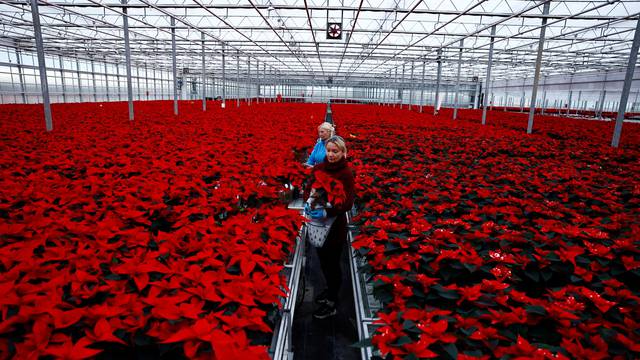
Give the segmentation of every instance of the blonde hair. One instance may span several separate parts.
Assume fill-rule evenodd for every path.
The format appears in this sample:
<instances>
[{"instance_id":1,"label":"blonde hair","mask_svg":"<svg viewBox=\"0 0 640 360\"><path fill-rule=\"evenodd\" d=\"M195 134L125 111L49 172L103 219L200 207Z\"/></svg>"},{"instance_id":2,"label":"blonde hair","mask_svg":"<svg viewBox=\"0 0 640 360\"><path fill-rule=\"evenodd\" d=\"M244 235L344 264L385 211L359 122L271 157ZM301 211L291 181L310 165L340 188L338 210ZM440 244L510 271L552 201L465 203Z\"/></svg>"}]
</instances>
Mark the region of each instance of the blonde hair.
<instances>
[{"instance_id":1,"label":"blonde hair","mask_svg":"<svg viewBox=\"0 0 640 360\"><path fill-rule=\"evenodd\" d=\"M331 137L335 135L335 129L333 125L331 123L327 122L324 122L318 126L318 130L323 129L329 131Z\"/></svg>"},{"instance_id":2,"label":"blonde hair","mask_svg":"<svg viewBox=\"0 0 640 360\"><path fill-rule=\"evenodd\" d=\"M330 143L331 143L335 144L344 154L345 159L347 156L347 147L344 139L340 136L335 135L327 139L325 143L325 147Z\"/></svg>"}]
</instances>

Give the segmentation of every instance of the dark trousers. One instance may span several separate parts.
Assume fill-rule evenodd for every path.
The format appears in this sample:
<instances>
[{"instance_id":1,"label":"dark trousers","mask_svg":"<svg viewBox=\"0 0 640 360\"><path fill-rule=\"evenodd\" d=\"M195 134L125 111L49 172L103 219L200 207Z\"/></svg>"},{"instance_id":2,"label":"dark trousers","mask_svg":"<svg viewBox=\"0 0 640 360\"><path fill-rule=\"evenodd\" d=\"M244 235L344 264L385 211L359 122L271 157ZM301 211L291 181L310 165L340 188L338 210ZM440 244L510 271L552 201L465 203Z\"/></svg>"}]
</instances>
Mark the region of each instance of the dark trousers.
<instances>
[{"instance_id":1,"label":"dark trousers","mask_svg":"<svg viewBox=\"0 0 640 360\"><path fill-rule=\"evenodd\" d=\"M337 303L338 299L338 295L342 281L341 259L341 255L347 235L346 217L342 213L336 220L332 226L325 243L322 248L316 248L324 278L327 284L328 298L329 300Z\"/></svg>"}]
</instances>

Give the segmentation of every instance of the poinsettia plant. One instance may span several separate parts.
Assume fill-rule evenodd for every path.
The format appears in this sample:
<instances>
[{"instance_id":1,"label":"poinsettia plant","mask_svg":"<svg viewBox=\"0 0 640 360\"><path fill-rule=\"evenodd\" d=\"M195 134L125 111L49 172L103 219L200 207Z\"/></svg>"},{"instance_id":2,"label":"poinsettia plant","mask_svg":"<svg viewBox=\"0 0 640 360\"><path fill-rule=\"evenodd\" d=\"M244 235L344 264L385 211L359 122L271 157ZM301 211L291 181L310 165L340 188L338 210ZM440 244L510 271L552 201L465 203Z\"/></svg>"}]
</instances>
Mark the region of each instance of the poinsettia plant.
<instances>
[{"instance_id":1,"label":"poinsettia plant","mask_svg":"<svg viewBox=\"0 0 640 360\"><path fill-rule=\"evenodd\" d=\"M130 357L138 353L159 357L224 358L265 358L276 315L286 287L281 273L301 220L277 202L284 183L300 188L306 173L293 154L308 153L315 140L315 122L297 119L323 118L324 104L263 104L226 111L212 104L204 114L199 105L181 101L181 115L174 118L170 102L136 103L136 121L128 121L126 103L54 105L54 132L45 132L41 105L3 105L0 114L0 135L7 151L0 151L0 318L0 357ZM367 259L375 294L384 304L372 343L388 358L636 358L640 356L639 339L640 227L640 132L636 124L625 124L620 150L608 147L613 123L539 116L532 135L525 136L526 115L489 111L488 125L481 126L479 110L459 110L459 121L450 121L451 111L443 108L438 117L394 108L363 105L337 105L332 108L342 134L347 134L356 180L359 234L353 244ZM282 141L272 141L277 131Z\"/></svg>"},{"instance_id":2,"label":"poinsettia plant","mask_svg":"<svg viewBox=\"0 0 640 360\"><path fill-rule=\"evenodd\" d=\"M349 150L355 159L359 215L355 220L360 232L352 245L366 258L375 295L383 304L372 343L384 358L635 358L640 355L638 327L640 293L636 284L638 280L640 209L637 178L640 171L640 130L637 124L626 124L621 150L609 147L613 123L537 116L533 135L525 135L527 115L489 111L487 127L480 124L481 113L476 110L459 110L459 121L451 121L451 110L443 109L438 117L389 107L335 105L334 118L355 136L349 139Z\"/></svg>"},{"instance_id":3,"label":"poinsettia plant","mask_svg":"<svg viewBox=\"0 0 640 360\"><path fill-rule=\"evenodd\" d=\"M277 200L283 185L301 186L304 173L302 166L294 161L291 149L302 148L313 124L300 124L297 120L301 113L322 113L324 106L273 105L247 106L228 112L211 103L206 113L196 104L180 102L181 116L174 117L169 102L136 102L136 121L126 119L126 103L53 105L54 132L45 132L41 105L1 105L0 132L6 151L0 151L0 292L0 358L34 358L41 357L84 358L97 356L129 358L141 353L151 357L228 358L268 358L267 352L277 315L287 290L282 270L292 250L301 219ZM282 142L274 143L272 135L283 126L289 128ZM308 143L313 146L313 130Z\"/></svg>"},{"instance_id":4,"label":"poinsettia plant","mask_svg":"<svg viewBox=\"0 0 640 360\"><path fill-rule=\"evenodd\" d=\"M313 174L313 181L311 185L310 201L312 208L324 208L336 206L341 206L346 200L346 195L342 183L324 172L320 171L315 171Z\"/></svg>"}]
</instances>

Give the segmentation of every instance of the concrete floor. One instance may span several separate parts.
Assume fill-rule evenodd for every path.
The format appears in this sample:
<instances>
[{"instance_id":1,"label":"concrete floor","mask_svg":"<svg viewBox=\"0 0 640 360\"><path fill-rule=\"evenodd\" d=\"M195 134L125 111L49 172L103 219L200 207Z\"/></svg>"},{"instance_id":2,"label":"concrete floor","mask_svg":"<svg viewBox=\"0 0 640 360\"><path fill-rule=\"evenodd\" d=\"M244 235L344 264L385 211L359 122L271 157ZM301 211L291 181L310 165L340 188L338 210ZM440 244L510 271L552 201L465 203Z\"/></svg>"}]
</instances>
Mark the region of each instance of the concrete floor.
<instances>
[{"instance_id":1,"label":"concrete floor","mask_svg":"<svg viewBox=\"0 0 640 360\"><path fill-rule=\"evenodd\" d=\"M306 255L307 261L304 271L305 283L305 294L296 308L293 326L293 334L294 358L298 360L329 360L338 359L343 360L360 359L360 352L358 348L350 346L358 341L352 286L349 271L348 257L349 253L346 248L346 242L342 254L342 265L343 281L340 293L340 301L338 305L338 312L335 316L321 320L315 319L312 315L317 306L313 303L314 297L326 287L324 281L315 249L307 243Z\"/></svg>"}]
</instances>

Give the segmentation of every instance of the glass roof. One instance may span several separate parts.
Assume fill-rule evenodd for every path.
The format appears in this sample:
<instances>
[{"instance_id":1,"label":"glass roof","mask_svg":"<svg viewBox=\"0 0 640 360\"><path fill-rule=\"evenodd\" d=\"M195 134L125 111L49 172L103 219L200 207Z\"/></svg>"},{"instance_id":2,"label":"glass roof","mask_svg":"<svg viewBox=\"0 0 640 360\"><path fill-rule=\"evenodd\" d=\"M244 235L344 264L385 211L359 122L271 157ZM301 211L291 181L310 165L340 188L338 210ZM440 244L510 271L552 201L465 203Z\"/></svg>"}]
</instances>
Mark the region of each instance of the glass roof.
<instances>
[{"instance_id":1,"label":"glass roof","mask_svg":"<svg viewBox=\"0 0 640 360\"><path fill-rule=\"evenodd\" d=\"M45 53L104 59L115 62L124 62L123 20L125 10L128 21L133 62L171 68L171 18L175 19L175 35L178 61L181 68L199 69L203 47L208 71L220 71L223 47L228 70L234 71L238 55L241 72L267 71L278 76L311 82L371 80L380 81L405 74L407 80L413 71L415 82L421 77L424 61L424 77L434 78L437 70L436 59L441 55L444 79L455 77L460 48L462 52L462 72L465 77L485 77L491 42L494 47L492 76L495 80L532 77L542 22L546 19L546 38L542 60L542 73L547 75L616 69L626 67L640 8L639 1L576 1L441 0L437 1L369 0L296 1L292 0L187 0L176 2L161 0L129 0L127 4L113 0L76 0L72 1L39 1L39 5ZM35 48L30 2L0 0L0 19L3 28L0 44L30 50ZM341 23L340 39L327 38L328 23ZM543 15L543 4L550 2L549 15ZM490 34L495 25L495 37Z\"/></svg>"}]
</instances>

